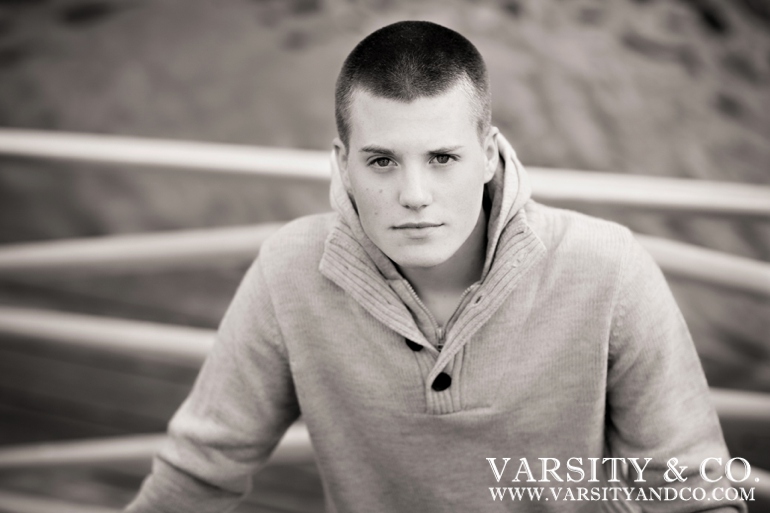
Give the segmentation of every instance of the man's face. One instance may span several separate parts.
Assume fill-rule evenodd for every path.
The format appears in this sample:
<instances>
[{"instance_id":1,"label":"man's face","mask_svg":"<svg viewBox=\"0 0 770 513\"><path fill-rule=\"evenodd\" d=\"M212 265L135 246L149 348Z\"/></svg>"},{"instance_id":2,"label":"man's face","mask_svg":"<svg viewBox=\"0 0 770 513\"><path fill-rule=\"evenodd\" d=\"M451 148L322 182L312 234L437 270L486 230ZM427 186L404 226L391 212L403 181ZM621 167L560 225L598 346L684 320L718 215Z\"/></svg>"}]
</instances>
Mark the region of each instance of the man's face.
<instances>
[{"instance_id":1,"label":"man's face","mask_svg":"<svg viewBox=\"0 0 770 513\"><path fill-rule=\"evenodd\" d=\"M491 133L480 142L470 99L459 84L440 96L419 98L409 104L379 97L362 90L354 91L350 116L350 140L347 152L339 140L335 140L335 149L343 181L354 198L365 234L390 258L402 268L428 268L444 263L457 252L472 232L481 214L484 184L492 178L497 164L497 145Z\"/></svg>"}]
</instances>

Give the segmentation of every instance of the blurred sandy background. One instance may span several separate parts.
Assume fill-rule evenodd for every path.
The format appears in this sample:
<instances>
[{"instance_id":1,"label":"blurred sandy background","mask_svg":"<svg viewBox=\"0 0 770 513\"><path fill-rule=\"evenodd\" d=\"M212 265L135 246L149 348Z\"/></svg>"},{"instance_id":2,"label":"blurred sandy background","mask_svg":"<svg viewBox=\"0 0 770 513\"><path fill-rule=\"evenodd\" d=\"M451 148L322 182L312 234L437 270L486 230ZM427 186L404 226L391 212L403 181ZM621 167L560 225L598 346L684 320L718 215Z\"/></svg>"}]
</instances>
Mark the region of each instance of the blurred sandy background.
<instances>
[{"instance_id":1,"label":"blurred sandy background","mask_svg":"<svg viewBox=\"0 0 770 513\"><path fill-rule=\"evenodd\" d=\"M528 165L770 184L770 2L762 0L686 1L515 0L439 1L373 0L145 1L4 0L0 2L0 122L2 126L327 150L333 135L333 85L343 59L361 37L384 25L402 19L428 19L458 30L474 42L486 58L492 79L494 119ZM2 157L0 161L0 243L255 223L329 210L326 188L313 183ZM0 302L215 328L246 266L245 262L215 266L183 265L164 271L102 275L75 272L0 277ZM70 418L65 436L77 436L85 423L105 433L163 430L167 417L184 395L196 369L178 370L136 363L135 373L178 378L164 403L154 383L113 391L115 399L95 415L85 405L102 400L77 391L92 378L75 370L93 356L72 357L49 347L60 361L70 359L74 369L24 381L18 368L51 365L51 358L22 341L6 343L0 357L0 398L29 437L28 416ZM770 392L770 300L670 277L712 385ZM595 207L582 210L627 224L638 232L667 237L765 261L770 260L770 222L766 219L671 215ZM119 404L123 393L126 401L162 404L139 413ZM37 437L50 436L42 426Z\"/></svg>"}]
</instances>

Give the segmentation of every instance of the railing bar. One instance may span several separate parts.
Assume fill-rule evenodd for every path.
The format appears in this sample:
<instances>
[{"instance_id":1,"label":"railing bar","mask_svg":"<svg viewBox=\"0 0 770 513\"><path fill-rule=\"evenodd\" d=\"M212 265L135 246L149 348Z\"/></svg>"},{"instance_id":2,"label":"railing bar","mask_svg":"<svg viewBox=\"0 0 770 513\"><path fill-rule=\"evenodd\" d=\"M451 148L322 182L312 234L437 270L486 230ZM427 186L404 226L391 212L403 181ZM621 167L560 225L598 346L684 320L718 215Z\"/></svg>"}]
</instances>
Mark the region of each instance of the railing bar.
<instances>
[{"instance_id":1,"label":"railing bar","mask_svg":"<svg viewBox=\"0 0 770 513\"><path fill-rule=\"evenodd\" d=\"M151 458L165 444L166 436L162 434L136 435L16 446L0 448L0 469L36 466L34 467L68 464L112 463L120 461L137 461ZM711 388L711 398L721 419L750 419L770 425L770 411L767 407L770 402L770 394L723 389ZM288 429L271 458L270 462L288 464L313 462L313 452L307 428L303 423L297 422Z\"/></svg>"},{"instance_id":2,"label":"railing bar","mask_svg":"<svg viewBox=\"0 0 770 513\"><path fill-rule=\"evenodd\" d=\"M0 309L0 334L28 337L93 349L114 350L139 353L144 356L153 355L160 357L200 364L213 344L215 334L212 330L139 321L51 311L3 306Z\"/></svg>"},{"instance_id":3,"label":"railing bar","mask_svg":"<svg viewBox=\"0 0 770 513\"><path fill-rule=\"evenodd\" d=\"M253 259L257 254L262 243L280 227L281 223L265 223L249 226L224 227L204 229L186 230L59 240L5 245L0 246L0 272L79 268L91 270L123 270L130 266L151 267L155 265L177 265L181 262L216 262L228 257Z\"/></svg>"},{"instance_id":4,"label":"railing bar","mask_svg":"<svg viewBox=\"0 0 770 513\"><path fill-rule=\"evenodd\" d=\"M41 497L15 492L0 490L0 511L6 511L16 513L119 513L121 510L100 506L88 505Z\"/></svg>"},{"instance_id":5,"label":"railing bar","mask_svg":"<svg viewBox=\"0 0 770 513\"><path fill-rule=\"evenodd\" d=\"M62 464L73 464L98 463L139 460L148 458L161 449L167 437L161 433L150 435L135 435L72 441L54 442L13 446L0 449L0 469L15 468L26 466L33 467L51 466Z\"/></svg>"},{"instance_id":6,"label":"railing bar","mask_svg":"<svg viewBox=\"0 0 770 513\"><path fill-rule=\"evenodd\" d=\"M712 403L720 415L734 419L758 421L766 423L770 433L770 393L728 389L717 388L711 387L711 397Z\"/></svg>"},{"instance_id":7,"label":"railing bar","mask_svg":"<svg viewBox=\"0 0 770 513\"><path fill-rule=\"evenodd\" d=\"M770 297L770 264L676 241L639 234L635 234L636 238L650 253L664 272L706 283L733 288Z\"/></svg>"},{"instance_id":8,"label":"railing bar","mask_svg":"<svg viewBox=\"0 0 770 513\"><path fill-rule=\"evenodd\" d=\"M274 175L320 180L329 180L329 152L320 151L257 147L229 144L154 139L124 136L0 129L0 154L45 158L160 167L167 167L210 172L229 172Z\"/></svg>"},{"instance_id":9,"label":"railing bar","mask_svg":"<svg viewBox=\"0 0 770 513\"><path fill-rule=\"evenodd\" d=\"M125 271L131 268L147 268L184 263L218 261L222 258L254 259L264 240L278 229L279 224L271 223L262 225L151 233L138 235L120 235L86 239L73 239L0 246L0 275L7 273L54 271L64 269L86 269L90 272ZM680 242L637 234L637 238L650 252L664 271L687 278L770 296L770 264Z\"/></svg>"},{"instance_id":10,"label":"railing bar","mask_svg":"<svg viewBox=\"0 0 770 513\"><path fill-rule=\"evenodd\" d=\"M730 182L722 182L641 175L616 174L582 171L528 167L533 185L533 196L540 201L571 202L639 207L672 211L689 211L738 215L770 215L770 187L765 185Z\"/></svg>"},{"instance_id":11,"label":"railing bar","mask_svg":"<svg viewBox=\"0 0 770 513\"><path fill-rule=\"evenodd\" d=\"M113 463L123 461L135 461L148 460L162 448L168 438L163 434L151 434L149 435L137 435L24 445L0 448L0 469L27 467L39 467L74 464ZM283 464L310 463L314 461L312 446L306 427L303 422L297 422L289 428L271 456L269 462Z\"/></svg>"},{"instance_id":12,"label":"railing bar","mask_svg":"<svg viewBox=\"0 0 770 513\"><path fill-rule=\"evenodd\" d=\"M33 157L187 169L192 171L248 173L321 180L329 180L329 151L268 148L228 144L166 140L119 136L10 129L0 129L0 154ZM684 210L734 215L770 216L770 187L764 185L590 172L571 170L528 167L532 178L534 198L543 200L603 203L680 211Z\"/></svg>"}]
</instances>

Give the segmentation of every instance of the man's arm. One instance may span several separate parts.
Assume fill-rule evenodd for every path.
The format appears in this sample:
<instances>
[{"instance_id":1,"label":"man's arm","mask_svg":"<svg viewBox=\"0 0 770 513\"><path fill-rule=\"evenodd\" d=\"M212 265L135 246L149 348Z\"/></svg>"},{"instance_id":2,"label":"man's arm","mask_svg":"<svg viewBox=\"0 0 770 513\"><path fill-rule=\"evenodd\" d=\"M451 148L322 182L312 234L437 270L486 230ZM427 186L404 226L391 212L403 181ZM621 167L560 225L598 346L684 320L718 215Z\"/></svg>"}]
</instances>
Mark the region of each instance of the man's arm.
<instances>
[{"instance_id":1,"label":"man's arm","mask_svg":"<svg viewBox=\"0 0 770 513\"><path fill-rule=\"evenodd\" d=\"M145 480L138 496L127 508L128 513L157 512L209 512L230 510L250 489L252 473L266 461L288 427L299 415L287 357L264 277L258 259L247 273L221 323L213 349L205 361L191 393L169 423L169 441L154 459L152 474Z\"/></svg>"},{"instance_id":2,"label":"man's arm","mask_svg":"<svg viewBox=\"0 0 770 513\"><path fill-rule=\"evenodd\" d=\"M743 501L708 500L714 488L729 488L731 484L724 476L718 483L711 483L701 478L698 467L706 458L721 458L723 466L729 459L718 418L710 401L709 389L696 351L683 317L660 270L650 255L633 239L627 252L615 301L608 365L607 436L610 450L615 457L638 457L641 466L646 458L653 458L643 475L645 482L635 482L636 472L630 469L629 486L649 488L666 487L694 489L701 486L708 494L701 503L696 500L654 503L648 502L640 503L645 511L704 511L709 510L746 511ZM664 475L672 458L676 458L675 468L687 467L681 475L686 481L666 482ZM713 480L725 474L712 460L708 476Z\"/></svg>"}]
</instances>

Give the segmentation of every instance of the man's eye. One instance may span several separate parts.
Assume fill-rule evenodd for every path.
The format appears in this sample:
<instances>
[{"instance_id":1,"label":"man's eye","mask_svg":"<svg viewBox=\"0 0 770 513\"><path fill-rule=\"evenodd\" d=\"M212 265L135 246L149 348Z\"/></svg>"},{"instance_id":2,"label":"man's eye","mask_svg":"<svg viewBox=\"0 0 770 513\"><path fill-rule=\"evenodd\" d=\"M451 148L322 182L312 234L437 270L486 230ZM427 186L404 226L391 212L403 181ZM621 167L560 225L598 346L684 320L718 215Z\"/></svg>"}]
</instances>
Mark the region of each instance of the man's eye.
<instances>
[{"instance_id":1,"label":"man's eye","mask_svg":"<svg viewBox=\"0 0 770 513\"><path fill-rule=\"evenodd\" d=\"M434 161L439 164L446 164L453 160L452 156L448 155L437 155L434 157Z\"/></svg>"},{"instance_id":2,"label":"man's eye","mask_svg":"<svg viewBox=\"0 0 770 513\"><path fill-rule=\"evenodd\" d=\"M378 167L388 167L391 163L391 159L383 157L381 157L372 161L372 165L373 164Z\"/></svg>"}]
</instances>

